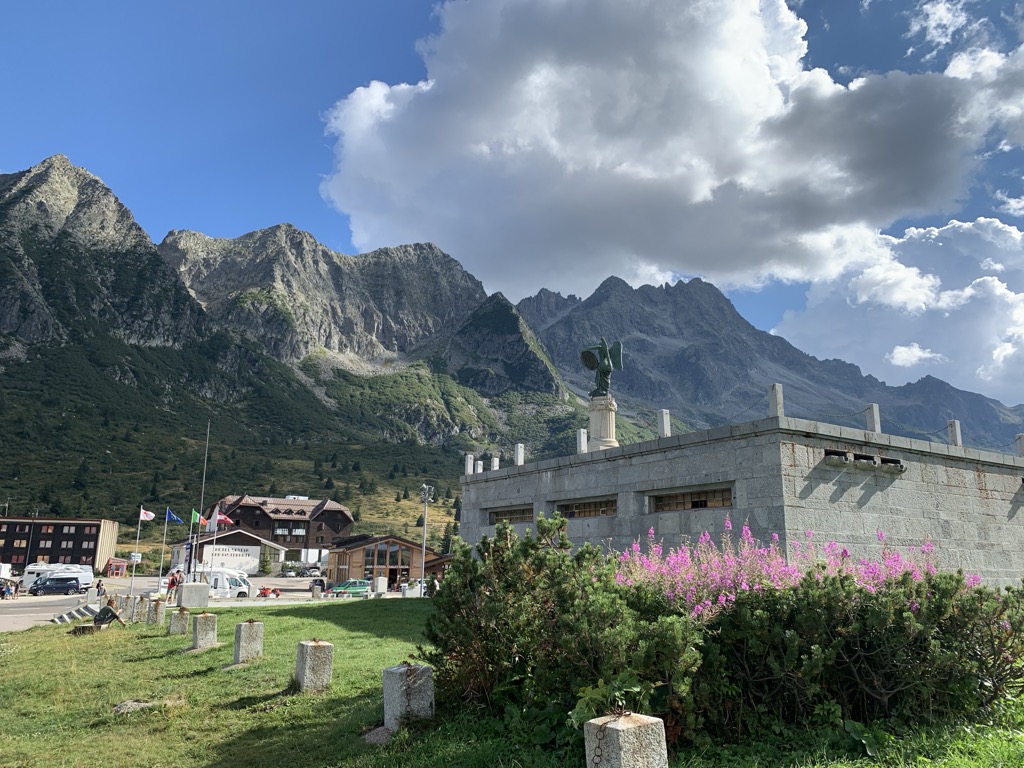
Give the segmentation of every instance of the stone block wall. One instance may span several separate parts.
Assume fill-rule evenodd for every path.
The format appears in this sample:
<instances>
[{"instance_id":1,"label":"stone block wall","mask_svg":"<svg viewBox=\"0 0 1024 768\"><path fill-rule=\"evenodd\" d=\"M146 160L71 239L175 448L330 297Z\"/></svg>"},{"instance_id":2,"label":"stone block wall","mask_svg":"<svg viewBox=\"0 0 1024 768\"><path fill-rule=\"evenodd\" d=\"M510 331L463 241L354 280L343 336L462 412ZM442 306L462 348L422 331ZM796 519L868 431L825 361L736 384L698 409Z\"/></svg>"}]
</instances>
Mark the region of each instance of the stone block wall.
<instances>
[{"instance_id":1,"label":"stone block wall","mask_svg":"<svg viewBox=\"0 0 1024 768\"><path fill-rule=\"evenodd\" d=\"M568 520L568 535L576 546L586 541L622 551L651 530L668 547L707 531L721 536L727 514L738 538L740 526L747 521L755 537L766 543L777 532L783 545L802 540L809 529L820 546L832 538L856 556L876 556L881 548L876 531L884 531L887 543L903 548L920 545L927 535L936 545L940 567L978 573L990 584L1017 583L1024 574L1024 458L786 417L772 417L751 422L679 435L602 451L565 457L464 476L461 534L470 544L495 531L488 518L492 510L532 507L534 515L551 516L560 503L612 497L617 501L616 515ZM732 490L732 507L652 513L654 495L724 487ZM533 524L516 523L521 532Z\"/></svg>"}]
</instances>

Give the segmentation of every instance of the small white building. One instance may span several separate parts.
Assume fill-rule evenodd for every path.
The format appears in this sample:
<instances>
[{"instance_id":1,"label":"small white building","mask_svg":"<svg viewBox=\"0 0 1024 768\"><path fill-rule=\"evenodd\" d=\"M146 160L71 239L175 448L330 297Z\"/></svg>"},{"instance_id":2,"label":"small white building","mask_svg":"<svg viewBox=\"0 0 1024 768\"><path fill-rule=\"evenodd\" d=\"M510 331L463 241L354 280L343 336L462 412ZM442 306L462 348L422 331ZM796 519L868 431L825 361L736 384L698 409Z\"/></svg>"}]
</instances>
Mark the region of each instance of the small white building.
<instances>
[{"instance_id":1,"label":"small white building","mask_svg":"<svg viewBox=\"0 0 1024 768\"><path fill-rule=\"evenodd\" d=\"M194 570L205 571L214 568L223 568L242 571L251 575L259 572L260 558L265 554L271 566L271 571L276 571L285 558L286 547L259 537L247 531L235 529L217 533L202 533L198 538L197 558ZM192 547L196 545L196 536L191 542L183 541L171 545L171 570L181 569L187 572L192 570L190 556Z\"/></svg>"}]
</instances>

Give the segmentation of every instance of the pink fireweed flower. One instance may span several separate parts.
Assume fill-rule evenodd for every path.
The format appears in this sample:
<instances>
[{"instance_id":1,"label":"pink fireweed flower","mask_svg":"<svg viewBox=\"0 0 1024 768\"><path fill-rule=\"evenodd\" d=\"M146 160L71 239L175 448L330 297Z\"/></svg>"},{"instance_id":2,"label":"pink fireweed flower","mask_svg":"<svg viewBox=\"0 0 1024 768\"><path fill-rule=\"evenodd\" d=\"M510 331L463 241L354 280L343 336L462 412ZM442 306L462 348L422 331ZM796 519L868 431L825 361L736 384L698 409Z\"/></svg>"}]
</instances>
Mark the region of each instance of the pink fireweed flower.
<instances>
[{"instance_id":1,"label":"pink fireweed flower","mask_svg":"<svg viewBox=\"0 0 1024 768\"><path fill-rule=\"evenodd\" d=\"M731 521L729 517L726 517L724 521L724 527L726 531L731 531L732 529L732 525Z\"/></svg>"},{"instance_id":2,"label":"pink fireweed flower","mask_svg":"<svg viewBox=\"0 0 1024 768\"><path fill-rule=\"evenodd\" d=\"M813 531L807 531L805 540L792 543L793 557L788 563L779 543L779 535L773 535L770 546L761 546L749 532L749 526L743 525L743 535L737 543L724 534L719 548L706 530L695 543L686 543L674 549L666 550L649 535L645 553L637 542L618 557L617 580L618 584L648 584L663 592L669 600L705 621L733 603L738 592L790 588L798 583L807 569L813 569L814 577L820 581L828 575L847 574L861 587L872 592L885 588L887 583L905 573L919 581L925 573L936 573L934 563L919 561L921 549L909 551L909 557L885 545L879 559L852 560L848 550L831 541L822 546L823 561L812 539ZM975 585L981 580L974 577L967 584Z\"/></svg>"},{"instance_id":3,"label":"pink fireweed flower","mask_svg":"<svg viewBox=\"0 0 1024 768\"><path fill-rule=\"evenodd\" d=\"M883 542L883 544L886 540L886 536L884 532L885 531L879 530L877 532L876 530L876 535L879 542Z\"/></svg>"}]
</instances>

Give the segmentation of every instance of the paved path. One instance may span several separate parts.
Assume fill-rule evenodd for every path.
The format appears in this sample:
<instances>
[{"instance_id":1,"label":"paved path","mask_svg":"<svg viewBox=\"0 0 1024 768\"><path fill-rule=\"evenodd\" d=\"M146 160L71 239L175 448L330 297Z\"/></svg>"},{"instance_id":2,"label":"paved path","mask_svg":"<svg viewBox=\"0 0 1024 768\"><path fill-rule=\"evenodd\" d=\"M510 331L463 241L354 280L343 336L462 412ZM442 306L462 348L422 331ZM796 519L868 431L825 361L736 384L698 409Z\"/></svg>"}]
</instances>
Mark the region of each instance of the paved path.
<instances>
[{"instance_id":1,"label":"paved path","mask_svg":"<svg viewBox=\"0 0 1024 768\"><path fill-rule=\"evenodd\" d=\"M17 600L0 600L0 632L20 631L36 626L48 624L56 616L85 601L85 596L50 595L36 597L23 593ZM281 589L281 601L306 601L310 599L308 587L309 579L257 577L250 580L258 590L262 586ZM109 593L127 594L131 588L131 579L104 579L103 580ZM134 582L134 595L144 594L155 589L157 581L155 577L137 577ZM245 605L246 601L235 601L215 600L211 605ZM270 602L257 598L259 603Z\"/></svg>"}]
</instances>

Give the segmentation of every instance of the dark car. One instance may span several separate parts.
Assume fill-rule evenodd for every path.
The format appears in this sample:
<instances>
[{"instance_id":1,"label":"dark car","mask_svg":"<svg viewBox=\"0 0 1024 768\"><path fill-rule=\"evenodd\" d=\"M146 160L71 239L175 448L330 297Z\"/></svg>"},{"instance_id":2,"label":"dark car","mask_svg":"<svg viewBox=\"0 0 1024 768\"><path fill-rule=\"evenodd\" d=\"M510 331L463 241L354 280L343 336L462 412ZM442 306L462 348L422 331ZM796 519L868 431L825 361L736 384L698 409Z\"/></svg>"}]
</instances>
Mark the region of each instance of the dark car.
<instances>
[{"instance_id":1,"label":"dark car","mask_svg":"<svg viewBox=\"0 0 1024 768\"><path fill-rule=\"evenodd\" d=\"M77 576L59 575L54 575L34 582L28 591L30 595L35 596L49 594L63 594L70 595L87 593L89 584L83 585Z\"/></svg>"},{"instance_id":2,"label":"dark car","mask_svg":"<svg viewBox=\"0 0 1024 768\"><path fill-rule=\"evenodd\" d=\"M312 593L313 588L319 586L323 592L327 590L327 581L323 578L313 578L309 584L309 589Z\"/></svg>"}]
</instances>

